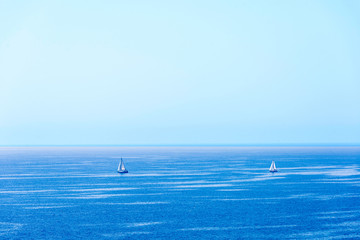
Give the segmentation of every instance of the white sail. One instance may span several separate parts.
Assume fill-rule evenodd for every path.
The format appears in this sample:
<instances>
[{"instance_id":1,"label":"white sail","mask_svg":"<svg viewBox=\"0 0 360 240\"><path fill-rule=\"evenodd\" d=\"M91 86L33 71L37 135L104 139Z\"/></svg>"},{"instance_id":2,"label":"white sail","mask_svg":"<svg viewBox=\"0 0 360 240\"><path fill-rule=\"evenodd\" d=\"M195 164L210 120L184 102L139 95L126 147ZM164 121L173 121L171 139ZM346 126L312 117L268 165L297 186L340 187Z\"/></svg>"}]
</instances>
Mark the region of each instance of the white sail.
<instances>
[{"instance_id":1,"label":"white sail","mask_svg":"<svg viewBox=\"0 0 360 240\"><path fill-rule=\"evenodd\" d=\"M119 164L117 171L120 173L126 173L127 171L124 164L123 160L121 157L121 162Z\"/></svg>"},{"instance_id":2,"label":"white sail","mask_svg":"<svg viewBox=\"0 0 360 240\"><path fill-rule=\"evenodd\" d=\"M122 160L119 164L117 171L119 172L121 170L121 166Z\"/></svg>"},{"instance_id":3,"label":"white sail","mask_svg":"<svg viewBox=\"0 0 360 240\"><path fill-rule=\"evenodd\" d=\"M121 158L121 170L123 171L127 169L125 168L123 160Z\"/></svg>"},{"instance_id":4,"label":"white sail","mask_svg":"<svg viewBox=\"0 0 360 240\"><path fill-rule=\"evenodd\" d=\"M270 171L274 170L273 169L273 162L272 162L270 167L269 170Z\"/></svg>"},{"instance_id":5,"label":"white sail","mask_svg":"<svg viewBox=\"0 0 360 240\"><path fill-rule=\"evenodd\" d=\"M276 165L275 167L275 163L273 160L269 169L270 172L277 172Z\"/></svg>"}]
</instances>

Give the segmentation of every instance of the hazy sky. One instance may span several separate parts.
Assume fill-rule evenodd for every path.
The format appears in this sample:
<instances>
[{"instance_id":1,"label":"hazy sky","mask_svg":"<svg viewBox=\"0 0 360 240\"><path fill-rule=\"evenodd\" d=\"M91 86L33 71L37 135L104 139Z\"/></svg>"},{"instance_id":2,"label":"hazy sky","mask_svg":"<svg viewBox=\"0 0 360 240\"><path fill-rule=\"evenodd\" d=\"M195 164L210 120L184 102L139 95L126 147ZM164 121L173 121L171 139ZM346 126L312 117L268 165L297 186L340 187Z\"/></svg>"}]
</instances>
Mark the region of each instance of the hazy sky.
<instances>
[{"instance_id":1,"label":"hazy sky","mask_svg":"<svg viewBox=\"0 0 360 240\"><path fill-rule=\"evenodd\" d=\"M75 144L286 144L325 143L360 144L360 1L319 0L279 1L236 0L218 1L116 1L10 1L0 0L0 145Z\"/></svg>"}]
</instances>

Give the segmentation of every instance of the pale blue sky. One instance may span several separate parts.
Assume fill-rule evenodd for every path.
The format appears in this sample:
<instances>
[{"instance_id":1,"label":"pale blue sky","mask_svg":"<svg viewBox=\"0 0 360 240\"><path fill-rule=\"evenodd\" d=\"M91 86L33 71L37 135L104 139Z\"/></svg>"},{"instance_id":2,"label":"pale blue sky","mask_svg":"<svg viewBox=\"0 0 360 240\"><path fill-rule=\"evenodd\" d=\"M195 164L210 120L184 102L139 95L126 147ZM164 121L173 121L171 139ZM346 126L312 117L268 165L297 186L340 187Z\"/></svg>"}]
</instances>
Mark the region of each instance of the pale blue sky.
<instances>
[{"instance_id":1,"label":"pale blue sky","mask_svg":"<svg viewBox=\"0 0 360 240\"><path fill-rule=\"evenodd\" d=\"M242 1L238 0L216 1L8 1L0 1L0 145L145 144L359 144L360 138L360 1L301 0L297 1Z\"/></svg>"}]
</instances>

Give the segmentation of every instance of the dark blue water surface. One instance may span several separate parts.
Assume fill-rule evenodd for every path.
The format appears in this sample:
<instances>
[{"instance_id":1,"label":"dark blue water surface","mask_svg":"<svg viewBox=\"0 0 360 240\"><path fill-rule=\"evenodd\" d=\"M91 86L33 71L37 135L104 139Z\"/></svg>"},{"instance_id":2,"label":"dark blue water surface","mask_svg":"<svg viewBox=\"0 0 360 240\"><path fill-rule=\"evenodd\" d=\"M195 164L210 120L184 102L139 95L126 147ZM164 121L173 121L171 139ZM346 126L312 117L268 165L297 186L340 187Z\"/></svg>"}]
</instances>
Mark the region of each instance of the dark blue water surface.
<instances>
[{"instance_id":1,"label":"dark blue water surface","mask_svg":"<svg viewBox=\"0 0 360 240\"><path fill-rule=\"evenodd\" d=\"M360 147L58 147L8 148L2 147L0 151L0 239L329 239L360 238ZM121 176L116 171L121 156L130 172ZM267 171L273 159L281 172L273 174Z\"/></svg>"}]
</instances>

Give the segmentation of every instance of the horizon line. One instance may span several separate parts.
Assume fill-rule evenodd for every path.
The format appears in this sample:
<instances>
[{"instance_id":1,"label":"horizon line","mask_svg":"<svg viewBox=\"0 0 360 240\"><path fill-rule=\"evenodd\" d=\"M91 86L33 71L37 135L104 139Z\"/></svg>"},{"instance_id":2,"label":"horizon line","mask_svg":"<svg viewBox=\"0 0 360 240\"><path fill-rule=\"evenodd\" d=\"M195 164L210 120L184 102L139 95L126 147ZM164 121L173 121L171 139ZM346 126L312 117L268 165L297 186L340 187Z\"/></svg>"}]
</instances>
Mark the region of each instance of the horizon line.
<instances>
[{"instance_id":1,"label":"horizon line","mask_svg":"<svg viewBox=\"0 0 360 240\"><path fill-rule=\"evenodd\" d=\"M286 143L270 144L266 143L262 144L257 144L18 144L0 145L0 147L360 147L360 143L297 143L291 144L293 143L284 144Z\"/></svg>"}]
</instances>

